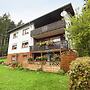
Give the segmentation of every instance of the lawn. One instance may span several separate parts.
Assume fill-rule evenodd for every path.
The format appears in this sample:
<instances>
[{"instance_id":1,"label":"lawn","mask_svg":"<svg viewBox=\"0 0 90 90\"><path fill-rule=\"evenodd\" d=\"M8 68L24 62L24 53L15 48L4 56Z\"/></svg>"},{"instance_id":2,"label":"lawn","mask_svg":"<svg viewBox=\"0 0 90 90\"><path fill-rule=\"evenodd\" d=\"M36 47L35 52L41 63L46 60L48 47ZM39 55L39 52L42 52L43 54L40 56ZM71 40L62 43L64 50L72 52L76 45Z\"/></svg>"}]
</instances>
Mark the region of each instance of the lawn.
<instances>
[{"instance_id":1,"label":"lawn","mask_svg":"<svg viewBox=\"0 0 90 90\"><path fill-rule=\"evenodd\" d=\"M0 59L0 63L6 61L6 59L2 58L4 59Z\"/></svg>"},{"instance_id":2,"label":"lawn","mask_svg":"<svg viewBox=\"0 0 90 90\"><path fill-rule=\"evenodd\" d=\"M4 66L0 65L0 90L68 90L68 77L65 75L60 75L51 73L39 72L33 71L17 70L10 69L9 67Z\"/></svg>"}]
</instances>

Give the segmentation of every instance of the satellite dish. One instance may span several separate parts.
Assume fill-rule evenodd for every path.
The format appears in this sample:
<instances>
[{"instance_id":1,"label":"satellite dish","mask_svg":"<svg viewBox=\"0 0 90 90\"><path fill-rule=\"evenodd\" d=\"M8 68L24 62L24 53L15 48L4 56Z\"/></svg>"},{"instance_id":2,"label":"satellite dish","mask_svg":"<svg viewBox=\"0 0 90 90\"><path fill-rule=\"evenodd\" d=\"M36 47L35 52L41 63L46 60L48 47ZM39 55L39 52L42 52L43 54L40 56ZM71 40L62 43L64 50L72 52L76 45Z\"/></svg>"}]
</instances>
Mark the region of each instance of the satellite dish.
<instances>
[{"instance_id":1,"label":"satellite dish","mask_svg":"<svg viewBox=\"0 0 90 90\"><path fill-rule=\"evenodd\" d=\"M63 17L67 15L67 12L65 10L61 12L61 16Z\"/></svg>"}]
</instances>

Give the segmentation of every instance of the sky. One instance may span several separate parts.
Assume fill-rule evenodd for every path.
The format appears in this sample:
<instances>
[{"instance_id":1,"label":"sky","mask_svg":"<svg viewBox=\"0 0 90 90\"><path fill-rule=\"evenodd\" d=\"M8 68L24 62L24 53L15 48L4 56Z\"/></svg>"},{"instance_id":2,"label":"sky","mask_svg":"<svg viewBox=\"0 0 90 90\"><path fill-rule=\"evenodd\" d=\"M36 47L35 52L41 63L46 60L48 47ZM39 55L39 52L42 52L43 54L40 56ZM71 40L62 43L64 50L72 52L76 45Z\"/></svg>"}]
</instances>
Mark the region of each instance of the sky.
<instances>
[{"instance_id":1,"label":"sky","mask_svg":"<svg viewBox=\"0 0 90 90\"><path fill-rule=\"evenodd\" d=\"M0 0L0 16L4 14L5 13L9 13L11 17L12 20L16 23L17 23L21 20L25 23L26 23L39 17L50 12L63 6L69 3L71 3L74 9L75 10L79 8L80 9L82 8L83 4L83 0Z\"/></svg>"}]
</instances>

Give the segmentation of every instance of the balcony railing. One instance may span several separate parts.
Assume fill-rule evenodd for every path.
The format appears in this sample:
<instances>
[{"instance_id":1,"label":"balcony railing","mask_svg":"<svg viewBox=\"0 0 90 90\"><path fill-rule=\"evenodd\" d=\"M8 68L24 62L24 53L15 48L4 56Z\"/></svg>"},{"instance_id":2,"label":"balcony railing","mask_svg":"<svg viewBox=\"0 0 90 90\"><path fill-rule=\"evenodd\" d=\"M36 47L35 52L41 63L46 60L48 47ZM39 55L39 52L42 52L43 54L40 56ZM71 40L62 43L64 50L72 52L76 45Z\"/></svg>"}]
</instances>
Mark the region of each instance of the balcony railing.
<instances>
[{"instance_id":1,"label":"balcony railing","mask_svg":"<svg viewBox=\"0 0 90 90\"><path fill-rule=\"evenodd\" d=\"M31 52L32 51L37 51L50 50L58 49L62 48L67 49L68 47L68 43L65 39L64 41L56 42L55 41L52 45L48 46L46 45L42 46L38 46L36 45L32 46Z\"/></svg>"},{"instance_id":2,"label":"balcony railing","mask_svg":"<svg viewBox=\"0 0 90 90\"><path fill-rule=\"evenodd\" d=\"M63 20L62 20L55 22L41 27L40 28L36 28L36 29L31 31L31 35L33 38L33 36L41 34L45 32L52 31L58 29L66 27L65 26L65 21Z\"/></svg>"}]
</instances>

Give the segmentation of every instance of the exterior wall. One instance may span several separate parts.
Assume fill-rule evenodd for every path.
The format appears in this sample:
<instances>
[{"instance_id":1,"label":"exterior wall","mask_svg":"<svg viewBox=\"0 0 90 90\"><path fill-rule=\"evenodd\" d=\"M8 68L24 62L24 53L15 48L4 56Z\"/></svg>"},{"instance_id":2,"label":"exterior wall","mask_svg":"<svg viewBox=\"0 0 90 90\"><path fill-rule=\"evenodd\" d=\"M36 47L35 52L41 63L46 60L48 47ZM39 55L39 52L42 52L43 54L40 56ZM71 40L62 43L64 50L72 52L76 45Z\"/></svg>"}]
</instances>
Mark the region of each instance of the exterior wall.
<instances>
[{"instance_id":1,"label":"exterior wall","mask_svg":"<svg viewBox=\"0 0 90 90\"><path fill-rule=\"evenodd\" d=\"M6 64L9 64L13 62L12 59L13 54L15 56L17 56L17 60L20 65L22 65L23 68L27 68L31 70L39 70L41 68L41 66L43 71L48 72L58 72L60 69L60 65L55 65L57 66L53 65L49 65L47 64L43 65L43 67L42 68L41 64L40 62L34 62L34 64L32 63L33 64L29 64L27 58L30 57L31 54L27 52L27 53L11 54L8 54L8 58L7 56L8 62L7 60ZM24 55L28 55L27 56L25 59Z\"/></svg>"},{"instance_id":2,"label":"exterior wall","mask_svg":"<svg viewBox=\"0 0 90 90\"><path fill-rule=\"evenodd\" d=\"M50 65L49 66L48 61L45 65L41 66L41 63L40 62L36 62L28 63L27 57L28 58L31 56L31 53L27 52L27 53L11 54L9 54L7 58L8 58L8 61L6 63L8 64L14 62L12 61L12 57L13 55L17 56L17 59L18 63L22 65L22 67L27 68L31 70L38 70L42 67L42 70L46 72L57 72L61 69L62 69L67 72L69 69L70 63L74 60L75 60L77 56L75 52L71 51L64 51L63 53L62 51L61 58L60 65ZM24 57L25 55L26 57Z\"/></svg>"},{"instance_id":3,"label":"exterior wall","mask_svg":"<svg viewBox=\"0 0 90 90\"><path fill-rule=\"evenodd\" d=\"M32 46L33 44L33 39L30 35L32 30L34 29L34 25L29 25L31 26L27 26L23 28L11 33L10 36L9 41L8 54L12 54L19 53L29 52L29 46ZM29 43L28 47L26 48L22 48L22 42L24 41L28 41ZM22 34L23 29L25 29L28 28L28 30L29 34L23 35ZM12 51L12 46L13 44L17 44L17 49L13 50ZM18 32L18 36L17 37L13 39L13 34L16 32Z\"/></svg>"},{"instance_id":4,"label":"exterior wall","mask_svg":"<svg viewBox=\"0 0 90 90\"><path fill-rule=\"evenodd\" d=\"M5 62L8 64L13 62L12 57L12 56L16 56L17 57L16 61L19 61L17 62L23 65L26 61L27 63L27 60L30 56L31 55L30 52L24 52L26 53L13 54L8 54L7 59L9 59Z\"/></svg>"}]
</instances>

